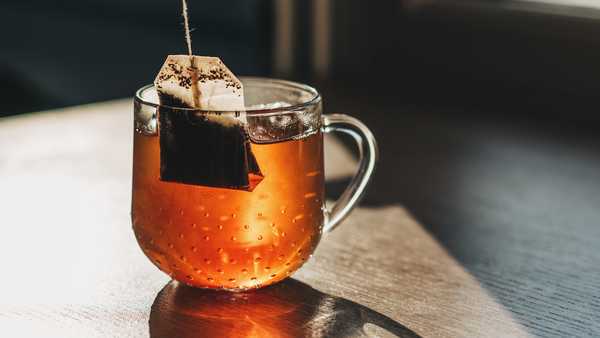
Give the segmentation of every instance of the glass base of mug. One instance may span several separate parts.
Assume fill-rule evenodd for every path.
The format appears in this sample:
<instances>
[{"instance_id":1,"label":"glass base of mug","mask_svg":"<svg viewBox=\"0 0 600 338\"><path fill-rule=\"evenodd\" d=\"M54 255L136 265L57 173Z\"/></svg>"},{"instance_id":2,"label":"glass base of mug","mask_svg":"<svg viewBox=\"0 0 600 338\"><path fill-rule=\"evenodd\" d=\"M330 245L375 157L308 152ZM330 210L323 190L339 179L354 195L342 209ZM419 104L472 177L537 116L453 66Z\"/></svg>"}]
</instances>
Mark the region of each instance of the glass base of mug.
<instances>
[{"instance_id":1,"label":"glass base of mug","mask_svg":"<svg viewBox=\"0 0 600 338\"><path fill-rule=\"evenodd\" d=\"M240 287L230 288L222 286L213 287L205 286L201 286L195 285L182 281L176 279L172 279L171 282L179 283L188 287L201 290L219 292L238 293L242 293L251 291L259 289L280 283L287 279L291 274L282 279L275 281L263 284L260 283L252 286L246 287Z\"/></svg>"}]
</instances>

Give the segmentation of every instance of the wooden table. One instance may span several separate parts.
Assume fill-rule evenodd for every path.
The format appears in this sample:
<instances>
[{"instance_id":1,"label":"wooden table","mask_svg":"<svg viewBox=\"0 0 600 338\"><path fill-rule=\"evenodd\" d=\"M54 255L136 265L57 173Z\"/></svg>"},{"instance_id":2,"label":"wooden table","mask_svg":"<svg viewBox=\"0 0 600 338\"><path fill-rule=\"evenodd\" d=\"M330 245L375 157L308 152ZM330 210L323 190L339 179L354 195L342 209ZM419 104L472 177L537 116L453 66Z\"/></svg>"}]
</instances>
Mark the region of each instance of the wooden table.
<instances>
[{"instance_id":1,"label":"wooden table","mask_svg":"<svg viewBox=\"0 0 600 338\"><path fill-rule=\"evenodd\" d=\"M148 262L135 242L129 219L131 174L132 107L129 99L9 118L0 120L0 198L2 233L0 247L4 277L0 283L0 329L4 337L350 337L360 336L443 337L528 337L526 329L420 224L402 206L359 207L340 228L324 238L312 260L290 279L276 286L246 294L214 294L178 286ZM326 146L328 179L338 181L350 173L353 159L335 139L328 139Z\"/></svg>"}]
</instances>

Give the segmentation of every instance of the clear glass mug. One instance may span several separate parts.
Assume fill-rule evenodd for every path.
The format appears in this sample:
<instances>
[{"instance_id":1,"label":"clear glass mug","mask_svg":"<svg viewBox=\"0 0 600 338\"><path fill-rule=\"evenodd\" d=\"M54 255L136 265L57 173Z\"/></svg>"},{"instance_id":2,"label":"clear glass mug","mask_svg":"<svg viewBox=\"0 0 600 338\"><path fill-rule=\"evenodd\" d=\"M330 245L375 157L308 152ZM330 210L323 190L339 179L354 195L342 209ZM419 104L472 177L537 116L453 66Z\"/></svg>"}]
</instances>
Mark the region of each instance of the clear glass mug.
<instances>
[{"instance_id":1,"label":"clear glass mug","mask_svg":"<svg viewBox=\"0 0 600 338\"><path fill-rule=\"evenodd\" d=\"M214 112L159 106L154 85L146 86L137 91L134 101L134 145L132 201L132 224L138 242L144 253L158 268L177 280L194 287L238 291L265 286L284 279L298 269L312 254L323 233L333 230L350 212L362 196L374 170L378 152L374 137L367 127L355 118L340 114L322 115L322 99L318 91L309 86L288 81L260 78L241 78L247 109L243 112ZM245 183L236 188L174 182L164 179L164 161L172 151L184 150L178 164L186 173L191 171L210 172L213 177L227 177L233 170L231 165L214 165L214 156L228 164L230 151L223 147L231 143L227 135L213 135L209 137L187 131L191 141L167 144L170 135L164 134L171 124L174 115L193 125L197 121L223 117L242 119L245 138L244 145L253 158L240 167L253 169L253 162L259 172L250 170L242 179ZM347 133L355 139L359 149L360 161L357 173L331 210L325 208L323 152L323 134L333 131Z\"/></svg>"}]
</instances>

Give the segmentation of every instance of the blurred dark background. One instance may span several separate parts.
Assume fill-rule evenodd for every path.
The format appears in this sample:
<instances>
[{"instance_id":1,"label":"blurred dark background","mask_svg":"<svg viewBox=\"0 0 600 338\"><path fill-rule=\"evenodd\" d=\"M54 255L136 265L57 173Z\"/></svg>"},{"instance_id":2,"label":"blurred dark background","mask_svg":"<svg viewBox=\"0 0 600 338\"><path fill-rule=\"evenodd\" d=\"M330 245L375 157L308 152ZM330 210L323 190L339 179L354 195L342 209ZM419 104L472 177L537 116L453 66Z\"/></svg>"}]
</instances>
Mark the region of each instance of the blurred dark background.
<instances>
[{"instance_id":1,"label":"blurred dark background","mask_svg":"<svg viewBox=\"0 0 600 338\"><path fill-rule=\"evenodd\" d=\"M520 114L545 118L551 115L569 120L596 120L595 96L599 89L600 65L600 12L592 0L509 1L499 0L448 1L420 0L379 1L376 5L359 1L228 0L224 1L190 1L195 53L207 55L220 55L236 74L279 76L317 83L323 88L353 89L365 96L393 98L396 104ZM0 5L0 29L2 33L2 52L0 56L0 79L3 85L0 95L0 114L5 115L129 96L142 84L151 82L166 54L185 53L182 30L179 1L139 0L72 1L4 0Z\"/></svg>"},{"instance_id":2,"label":"blurred dark background","mask_svg":"<svg viewBox=\"0 0 600 338\"><path fill-rule=\"evenodd\" d=\"M3 0L0 5L0 29L2 36L2 51L0 55L0 79L3 83L0 98L0 115L73 105L129 96L140 86L152 81L167 54L186 53L182 32L180 2L159 0L81 0L75 1ZM272 29L270 4L263 1L197 1L190 4L192 17L196 30L193 34L197 53L205 55L219 55L239 74L265 74L269 72L271 42L268 37Z\"/></svg>"},{"instance_id":3,"label":"blurred dark background","mask_svg":"<svg viewBox=\"0 0 600 338\"><path fill-rule=\"evenodd\" d=\"M326 112L341 111L357 116L372 128L381 146L381 163L364 202L365 206L405 205L448 250L534 335L554 337L592 337L600 335L600 193L600 119L597 112L600 87L600 2L596 0L547 0L525 1L491 0L408 0L386 1L335 0L243 0L209 1L189 0L195 54L220 56L237 75L273 76L307 82L323 91ZM134 90L152 81L167 54L185 53L179 0L85 0L73 1L3 0L0 6L1 51L0 56L0 116L133 96ZM332 197L340 192L347 181L331 182L327 188Z\"/></svg>"}]
</instances>

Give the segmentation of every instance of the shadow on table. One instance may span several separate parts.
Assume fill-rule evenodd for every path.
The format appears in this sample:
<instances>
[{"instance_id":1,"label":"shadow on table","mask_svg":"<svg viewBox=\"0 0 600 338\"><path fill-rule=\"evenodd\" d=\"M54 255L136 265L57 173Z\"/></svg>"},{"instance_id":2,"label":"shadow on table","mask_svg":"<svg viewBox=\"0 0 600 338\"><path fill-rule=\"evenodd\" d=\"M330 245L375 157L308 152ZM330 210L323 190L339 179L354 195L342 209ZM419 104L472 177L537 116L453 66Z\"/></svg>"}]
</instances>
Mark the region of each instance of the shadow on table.
<instances>
[{"instance_id":1,"label":"shadow on table","mask_svg":"<svg viewBox=\"0 0 600 338\"><path fill-rule=\"evenodd\" d=\"M245 293L232 293L195 289L176 282L170 282L159 292L152 306L149 324L150 336L154 338L171 337L311 337L357 337L366 336L365 325L369 324L377 326L376 330L384 329L388 336L407 338L421 337L414 332L390 318L352 301L322 293L303 283L291 278L272 286Z\"/></svg>"}]
</instances>

